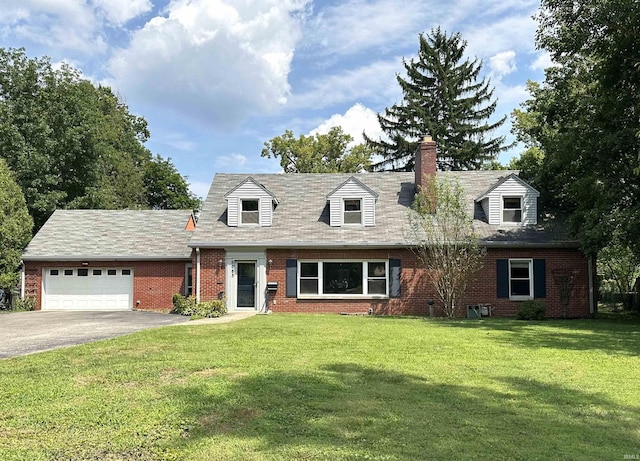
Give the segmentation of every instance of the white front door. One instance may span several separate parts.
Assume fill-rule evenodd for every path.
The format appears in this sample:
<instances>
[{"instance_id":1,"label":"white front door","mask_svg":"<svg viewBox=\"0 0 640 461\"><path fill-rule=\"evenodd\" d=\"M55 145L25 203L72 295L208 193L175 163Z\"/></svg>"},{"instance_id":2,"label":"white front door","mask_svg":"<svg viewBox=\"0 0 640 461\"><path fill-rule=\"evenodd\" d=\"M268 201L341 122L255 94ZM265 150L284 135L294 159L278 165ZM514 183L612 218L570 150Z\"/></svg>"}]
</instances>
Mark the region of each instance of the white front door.
<instances>
[{"instance_id":1,"label":"white front door","mask_svg":"<svg viewBox=\"0 0 640 461\"><path fill-rule=\"evenodd\" d=\"M266 261L265 252L247 251L227 251L226 256L227 279L226 292L227 306L230 311L254 310L263 311L266 307Z\"/></svg>"}]
</instances>

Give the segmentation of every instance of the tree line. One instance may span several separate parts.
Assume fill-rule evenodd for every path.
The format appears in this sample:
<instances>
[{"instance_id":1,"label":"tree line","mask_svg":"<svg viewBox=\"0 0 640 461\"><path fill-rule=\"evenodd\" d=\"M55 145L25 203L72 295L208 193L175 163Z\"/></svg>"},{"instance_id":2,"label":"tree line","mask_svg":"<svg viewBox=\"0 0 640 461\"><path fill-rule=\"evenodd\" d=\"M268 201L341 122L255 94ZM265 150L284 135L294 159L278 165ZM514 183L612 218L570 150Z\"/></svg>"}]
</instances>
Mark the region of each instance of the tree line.
<instances>
[{"instance_id":1,"label":"tree line","mask_svg":"<svg viewBox=\"0 0 640 461\"><path fill-rule=\"evenodd\" d=\"M187 181L177 170L170 160L151 153L144 145L150 135L145 119L130 113L127 107L108 86L96 85L82 77L79 71L65 64L55 68L48 58L29 58L23 49L0 49L0 226L0 287L16 282L16 271L22 250L31 238L32 232L40 228L57 208L136 209L197 209L201 201L189 191Z\"/></svg>"}]
</instances>

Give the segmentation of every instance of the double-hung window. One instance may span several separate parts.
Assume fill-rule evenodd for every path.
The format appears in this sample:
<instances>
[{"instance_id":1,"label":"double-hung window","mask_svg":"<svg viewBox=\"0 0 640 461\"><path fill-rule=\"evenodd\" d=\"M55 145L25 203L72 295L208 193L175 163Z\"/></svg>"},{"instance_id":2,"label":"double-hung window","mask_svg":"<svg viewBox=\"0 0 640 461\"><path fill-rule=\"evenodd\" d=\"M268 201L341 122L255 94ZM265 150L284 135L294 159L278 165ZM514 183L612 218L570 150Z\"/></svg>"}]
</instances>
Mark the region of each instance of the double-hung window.
<instances>
[{"instance_id":1,"label":"double-hung window","mask_svg":"<svg viewBox=\"0 0 640 461\"><path fill-rule=\"evenodd\" d=\"M502 223L522 223L522 197L516 197L514 196L510 197L506 197L502 197L502 202L503 206L502 211Z\"/></svg>"},{"instance_id":2,"label":"double-hung window","mask_svg":"<svg viewBox=\"0 0 640 461\"><path fill-rule=\"evenodd\" d=\"M343 297L358 296L388 296L388 261L383 261L299 261L298 279L299 293L301 297L308 296Z\"/></svg>"},{"instance_id":3,"label":"double-hung window","mask_svg":"<svg viewBox=\"0 0 640 461\"><path fill-rule=\"evenodd\" d=\"M344 199L344 215L343 224L362 224L362 199Z\"/></svg>"},{"instance_id":4,"label":"double-hung window","mask_svg":"<svg viewBox=\"0 0 640 461\"><path fill-rule=\"evenodd\" d=\"M242 199L241 202L241 224L259 224L259 199Z\"/></svg>"},{"instance_id":5,"label":"double-hung window","mask_svg":"<svg viewBox=\"0 0 640 461\"><path fill-rule=\"evenodd\" d=\"M511 259L509 262L509 298L515 300L525 300L533 298L533 265L531 259L524 259L520 260L516 259Z\"/></svg>"}]
</instances>

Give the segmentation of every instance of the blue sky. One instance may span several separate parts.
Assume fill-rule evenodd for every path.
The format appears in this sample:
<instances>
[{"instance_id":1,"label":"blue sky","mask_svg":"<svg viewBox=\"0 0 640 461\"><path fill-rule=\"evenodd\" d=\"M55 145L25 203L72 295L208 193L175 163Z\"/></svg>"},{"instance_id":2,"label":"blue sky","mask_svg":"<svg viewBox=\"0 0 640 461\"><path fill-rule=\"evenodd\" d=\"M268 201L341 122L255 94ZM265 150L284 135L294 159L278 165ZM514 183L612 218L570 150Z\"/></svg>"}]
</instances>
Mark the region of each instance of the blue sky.
<instances>
[{"instance_id":1,"label":"blue sky","mask_svg":"<svg viewBox=\"0 0 640 461\"><path fill-rule=\"evenodd\" d=\"M416 56L419 34L438 26L449 33L459 32L468 43L467 54L483 60L483 76L490 78L498 101L495 119L509 113L528 97L524 87L527 80L542 80L550 56L534 48L535 14L540 3L535 0L340 0L2 0L0 11L0 47L24 47L30 57L49 55L53 63L66 62L81 70L86 78L111 86L134 114L143 116L149 123L151 138L146 146L155 154L170 157L180 172L188 177L192 190L203 198L215 173L265 173L281 171L278 160L259 157L264 142L291 129L295 135L326 131L337 124L359 141L362 131L375 138L380 134L375 115L402 99L395 75L402 72L402 59ZM499 158L503 164L522 150L518 146ZM510 120L496 134L510 135Z\"/></svg>"}]
</instances>

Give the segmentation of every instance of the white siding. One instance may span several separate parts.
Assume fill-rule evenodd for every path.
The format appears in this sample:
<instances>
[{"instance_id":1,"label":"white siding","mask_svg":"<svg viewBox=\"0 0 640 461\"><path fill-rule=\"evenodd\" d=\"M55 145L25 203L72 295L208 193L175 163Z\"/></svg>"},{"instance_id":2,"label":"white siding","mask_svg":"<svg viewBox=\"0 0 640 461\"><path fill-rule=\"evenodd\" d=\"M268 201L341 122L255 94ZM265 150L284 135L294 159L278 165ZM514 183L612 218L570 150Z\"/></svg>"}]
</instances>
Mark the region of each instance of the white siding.
<instances>
[{"instance_id":1,"label":"white siding","mask_svg":"<svg viewBox=\"0 0 640 461\"><path fill-rule=\"evenodd\" d=\"M343 219L342 210L343 206L342 203L342 199L338 197L334 197L329 201L330 205L330 225L336 227L342 226L342 217Z\"/></svg>"},{"instance_id":2,"label":"white siding","mask_svg":"<svg viewBox=\"0 0 640 461\"><path fill-rule=\"evenodd\" d=\"M486 217L489 219L490 213L489 204L489 200L490 199L486 198L481 201L481 206Z\"/></svg>"},{"instance_id":3,"label":"white siding","mask_svg":"<svg viewBox=\"0 0 640 461\"><path fill-rule=\"evenodd\" d=\"M231 227L236 227L241 225L240 212L241 204L242 200L259 200L259 222L260 226L271 226L273 217L273 197L261 187L250 179L244 183L227 196L227 224Z\"/></svg>"},{"instance_id":4,"label":"white siding","mask_svg":"<svg viewBox=\"0 0 640 461\"><path fill-rule=\"evenodd\" d=\"M363 208L364 218L363 222L364 226L375 226L375 199L372 197L365 197L363 200Z\"/></svg>"},{"instance_id":5,"label":"white siding","mask_svg":"<svg viewBox=\"0 0 640 461\"><path fill-rule=\"evenodd\" d=\"M350 179L344 183L341 187L335 190L328 198L330 205L330 226L343 226L343 220L344 200L353 199L360 199L362 202L363 224L366 226L375 226L375 210L376 196L357 182Z\"/></svg>"},{"instance_id":6,"label":"white siding","mask_svg":"<svg viewBox=\"0 0 640 461\"><path fill-rule=\"evenodd\" d=\"M260 215L259 220L260 218L260 226L267 227L272 226L272 217L273 205L271 197L263 198L260 198L259 205Z\"/></svg>"},{"instance_id":7,"label":"white siding","mask_svg":"<svg viewBox=\"0 0 640 461\"><path fill-rule=\"evenodd\" d=\"M227 200L228 204L227 211L227 225L233 227L237 227L239 223L239 204L240 200L236 197L229 197Z\"/></svg>"},{"instance_id":8,"label":"white siding","mask_svg":"<svg viewBox=\"0 0 640 461\"><path fill-rule=\"evenodd\" d=\"M522 197L522 221L519 225L532 225L537 223L537 192L533 189L521 183L515 179L511 178L489 193L488 197L484 199L481 203L490 224L498 225L502 224L502 204L503 197Z\"/></svg>"}]
</instances>

